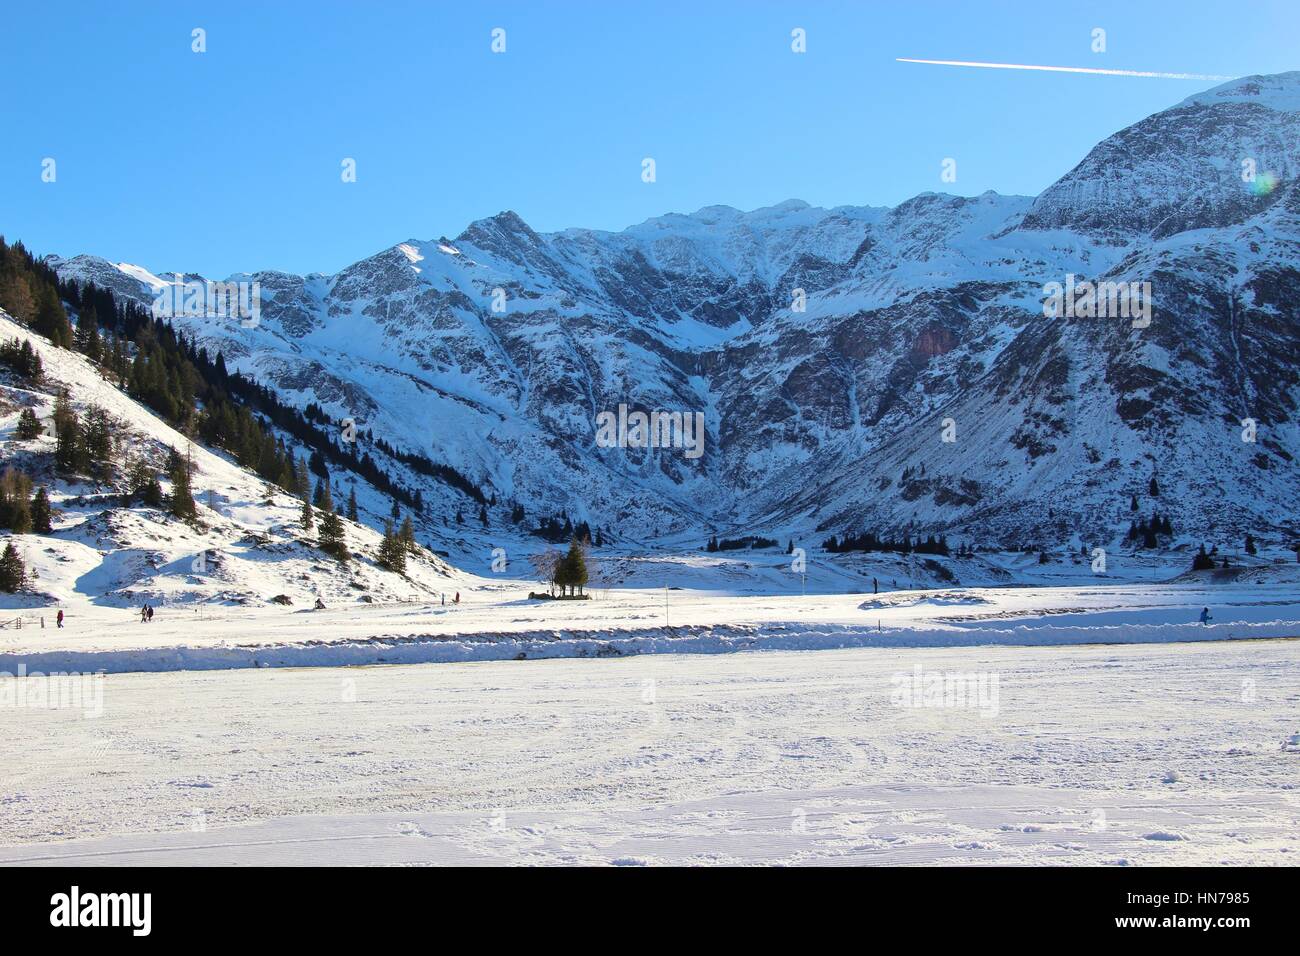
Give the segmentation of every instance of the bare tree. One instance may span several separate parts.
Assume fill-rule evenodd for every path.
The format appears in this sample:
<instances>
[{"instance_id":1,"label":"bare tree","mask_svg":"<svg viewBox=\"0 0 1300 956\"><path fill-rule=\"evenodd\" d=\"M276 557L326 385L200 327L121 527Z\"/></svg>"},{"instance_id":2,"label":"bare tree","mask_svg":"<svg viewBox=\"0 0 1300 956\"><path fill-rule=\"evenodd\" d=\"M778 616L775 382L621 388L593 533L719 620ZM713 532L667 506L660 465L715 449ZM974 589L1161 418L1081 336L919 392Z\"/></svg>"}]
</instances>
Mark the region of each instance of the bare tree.
<instances>
[{"instance_id":1,"label":"bare tree","mask_svg":"<svg viewBox=\"0 0 1300 956\"><path fill-rule=\"evenodd\" d=\"M554 595L556 584L556 575L564 555L554 548L548 545L545 550L528 556L528 561L533 571L535 579L544 586Z\"/></svg>"}]
</instances>

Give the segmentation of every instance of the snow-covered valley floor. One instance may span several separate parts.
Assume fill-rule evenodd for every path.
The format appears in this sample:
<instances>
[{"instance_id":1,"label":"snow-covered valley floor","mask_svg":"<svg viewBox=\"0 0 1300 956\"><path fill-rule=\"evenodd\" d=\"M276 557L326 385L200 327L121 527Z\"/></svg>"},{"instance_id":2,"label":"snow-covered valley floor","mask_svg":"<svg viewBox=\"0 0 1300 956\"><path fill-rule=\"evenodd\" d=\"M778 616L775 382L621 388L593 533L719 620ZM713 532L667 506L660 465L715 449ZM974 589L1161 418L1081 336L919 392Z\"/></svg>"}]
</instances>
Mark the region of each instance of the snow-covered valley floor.
<instances>
[{"instance_id":1,"label":"snow-covered valley floor","mask_svg":"<svg viewBox=\"0 0 1300 956\"><path fill-rule=\"evenodd\" d=\"M0 863L103 864L394 863L800 863L1295 864L1300 850L1300 640L1271 640L1066 647L859 648L805 652L646 655L608 659L121 673L102 676L102 716L87 718L81 711L0 707ZM965 680L968 699L908 696L936 675Z\"/></svg>"}]
</instances>

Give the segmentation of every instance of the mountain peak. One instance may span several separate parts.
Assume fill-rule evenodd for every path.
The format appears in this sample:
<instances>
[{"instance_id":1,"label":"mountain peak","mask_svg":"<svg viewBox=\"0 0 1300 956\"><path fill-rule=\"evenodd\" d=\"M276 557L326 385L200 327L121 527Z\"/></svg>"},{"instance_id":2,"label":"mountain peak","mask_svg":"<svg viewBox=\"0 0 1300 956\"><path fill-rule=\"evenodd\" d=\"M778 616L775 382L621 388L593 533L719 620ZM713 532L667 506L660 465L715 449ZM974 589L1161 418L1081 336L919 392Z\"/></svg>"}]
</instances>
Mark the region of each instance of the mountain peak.
<instances>
[{"instance_id":1,"label":"mountain peak","mask_svg":"<svg viewBox=\"0 0 1300 956\"><path fill-rule=\"evenodd\" d=\"M1178 107L1232 103L1255 104L1281 112L1300 112L1300 71L1290 71L1282 73L1265 75L1253 75L1234 79L1211 89L1187 98Z\"/></svg>"}]
</instances>

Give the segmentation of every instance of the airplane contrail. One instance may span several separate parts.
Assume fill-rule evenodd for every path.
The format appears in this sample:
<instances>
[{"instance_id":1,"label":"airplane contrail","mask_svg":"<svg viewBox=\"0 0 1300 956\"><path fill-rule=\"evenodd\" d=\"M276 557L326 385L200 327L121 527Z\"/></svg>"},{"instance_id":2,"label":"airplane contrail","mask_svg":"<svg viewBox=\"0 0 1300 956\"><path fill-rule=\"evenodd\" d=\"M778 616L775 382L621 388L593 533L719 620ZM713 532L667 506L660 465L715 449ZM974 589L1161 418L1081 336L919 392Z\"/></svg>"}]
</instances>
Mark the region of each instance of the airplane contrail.
<instances>
[{"instance_id":1,"label":"airplane contrail","mask_svg":"<svg viewBox=\"0 0 1300 956\"><path fill-rule=\"evenodd\" d=\"M1094 68L1020 64L904 58L895 58L900 62L967 67L1073 73L1190 80L1225 81L1237 78L1232 76L1209 75L1186 73L1157 72Z\"/></svg>"}]
</instances>

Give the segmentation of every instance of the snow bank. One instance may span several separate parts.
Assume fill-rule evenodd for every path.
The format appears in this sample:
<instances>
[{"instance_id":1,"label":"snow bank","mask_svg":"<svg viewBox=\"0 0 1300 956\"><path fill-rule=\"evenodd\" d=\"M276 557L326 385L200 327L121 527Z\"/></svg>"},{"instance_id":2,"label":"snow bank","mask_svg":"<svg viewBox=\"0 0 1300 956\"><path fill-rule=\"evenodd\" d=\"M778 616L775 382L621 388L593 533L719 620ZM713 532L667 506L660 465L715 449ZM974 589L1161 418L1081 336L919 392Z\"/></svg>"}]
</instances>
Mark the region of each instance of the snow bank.
<instances>
[{"instance_id":1,"label":"snow bank","mask_svg":"<svg viewBox=\"0 0 1300 956\"><path fill-rule=\"evenodd\" d=\"M632 656L644 654L717 654L751 651L822 650L848 648L897 648L1167 643L1300 637L1300 622L1282 620L1212 625L1169 623L1138 625L1055 625L884 627L826 624L770 623L576 631L556 630L448 635L420 634L378 636L364 640L312 641L304 643L244 644L203 647L182 646L112 650L56 650L25 654L0 654L0 673L14 674L22 663L28 672L140 672L229 669L252 667L313 667Z\"/></svg>"}]
</instances>

